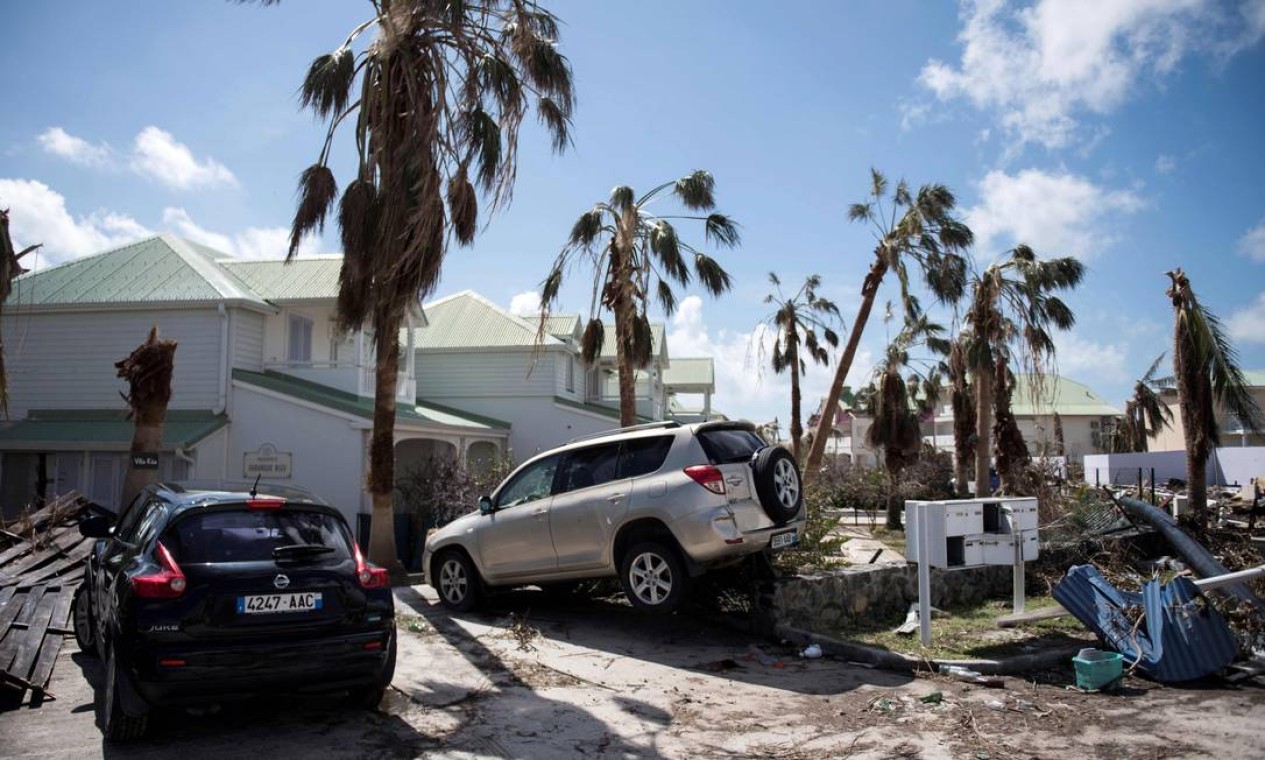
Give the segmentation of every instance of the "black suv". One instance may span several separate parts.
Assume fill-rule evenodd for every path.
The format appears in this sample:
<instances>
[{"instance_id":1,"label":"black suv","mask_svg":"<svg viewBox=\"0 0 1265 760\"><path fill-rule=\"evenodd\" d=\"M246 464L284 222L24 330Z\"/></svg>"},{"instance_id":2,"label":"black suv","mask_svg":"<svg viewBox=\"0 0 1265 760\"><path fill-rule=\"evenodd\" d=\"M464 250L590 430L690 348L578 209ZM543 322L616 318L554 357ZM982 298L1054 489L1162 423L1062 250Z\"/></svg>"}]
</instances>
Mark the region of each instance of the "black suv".
<instances>
[{"instance_id":1,"label":"black suv","mask_svg":"<svg viewBox=\"0 0 1265 760\"><path fill-rule=\"evenodd\" d=\"M115 520L97 515L81 522L81 534L97 539L73 607L75 635L82 651L99 654L106 663L101 729L108 740L129 740L144 734L150 709L202 705L276 692L345 691L361 706L376 707L393 678L396 650L393 598L386 570L368 565L340 513L305 490L272 486L196 487L190 484L160 484L147 487Z\"/></svg>"}]
</instances>

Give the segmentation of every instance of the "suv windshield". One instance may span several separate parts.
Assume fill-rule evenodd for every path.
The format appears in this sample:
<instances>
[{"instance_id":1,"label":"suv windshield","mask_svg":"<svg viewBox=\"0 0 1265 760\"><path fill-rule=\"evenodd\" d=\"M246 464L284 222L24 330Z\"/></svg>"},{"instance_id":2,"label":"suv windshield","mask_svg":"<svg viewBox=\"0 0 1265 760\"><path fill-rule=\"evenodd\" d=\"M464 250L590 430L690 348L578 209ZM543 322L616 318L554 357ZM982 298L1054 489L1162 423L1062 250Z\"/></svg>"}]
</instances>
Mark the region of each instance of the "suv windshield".
<instances>
[{"instance_id":1,"label":"suv windshield","mask_svg":"<svg viewBox=\"0 0 1265 760\"><path fill-rule=\"evenodd\" d=\"M764 442L752 431L742 428L722 428L701 431L698 436L701 445L713 464L726 464L747 461L755 451L765 446Z\"/></svg>"},{"instance_id":2,"label":"suv windshield","mask_svg":"<svg viewBox=\"0 0 1265 760\"><path fill-rule=\"evenodd\" d=\"M290 558L284 548L279 555L273 552L280 547L311 546L321 559L348 559L351 555L345 532L338 518L321 512L297 510L253 511L241 510L197 512L180 519L163 535L162 542L179 564L268 561L279 557Z\"/></svg>"}]
</instances>

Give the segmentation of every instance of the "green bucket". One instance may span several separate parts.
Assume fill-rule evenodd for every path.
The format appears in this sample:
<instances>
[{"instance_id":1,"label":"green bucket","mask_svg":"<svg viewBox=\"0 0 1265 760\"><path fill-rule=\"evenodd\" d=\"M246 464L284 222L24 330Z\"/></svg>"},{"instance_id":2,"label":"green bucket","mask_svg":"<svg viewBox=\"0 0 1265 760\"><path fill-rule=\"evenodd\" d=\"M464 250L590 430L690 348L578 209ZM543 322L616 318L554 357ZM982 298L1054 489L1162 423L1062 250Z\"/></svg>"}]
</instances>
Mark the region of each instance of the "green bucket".
<instances>
[{"instance_id":1,"label":"green bucket","mask_svg":"<svg viewBox=\"0 0 1265 760\"><path fill-rule=\"evenodd\" d=\"M1123 656L1116 652L1107 652L1091 648L1081 650L1073 659L1078 687L1087 690L1098 690L1122 678Z\"/></svg>"}]
</instances>

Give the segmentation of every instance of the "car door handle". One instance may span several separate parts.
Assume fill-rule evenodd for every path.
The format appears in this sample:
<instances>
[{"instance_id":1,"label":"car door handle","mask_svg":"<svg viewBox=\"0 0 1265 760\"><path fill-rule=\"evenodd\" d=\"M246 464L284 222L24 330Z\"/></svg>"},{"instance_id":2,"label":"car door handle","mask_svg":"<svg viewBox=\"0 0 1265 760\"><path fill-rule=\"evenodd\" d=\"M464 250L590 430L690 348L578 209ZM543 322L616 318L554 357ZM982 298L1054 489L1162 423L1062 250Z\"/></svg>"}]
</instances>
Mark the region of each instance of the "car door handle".
<instances>
[{"instance_id":1,"label":"car door handle","mask_svg":"<svg viewBox=\"0 0 1265 760\"><path fill-rule=\"evenodd\" d=\"M625 494L621 493L610 495L607 499L610 503L615 504L619 503L625 496Z\"/></svg>"},{"instance_id":2,"label":"car door handle","mask_svg":"<svg viewBox=\"0 0 1265 760\"><path fill-rule=\"evenodd\" d=\"M542 517L546 515L548 510L542 507L537 509L533 510L533 515L537 517Z\"/></svg>"}]
</instances>

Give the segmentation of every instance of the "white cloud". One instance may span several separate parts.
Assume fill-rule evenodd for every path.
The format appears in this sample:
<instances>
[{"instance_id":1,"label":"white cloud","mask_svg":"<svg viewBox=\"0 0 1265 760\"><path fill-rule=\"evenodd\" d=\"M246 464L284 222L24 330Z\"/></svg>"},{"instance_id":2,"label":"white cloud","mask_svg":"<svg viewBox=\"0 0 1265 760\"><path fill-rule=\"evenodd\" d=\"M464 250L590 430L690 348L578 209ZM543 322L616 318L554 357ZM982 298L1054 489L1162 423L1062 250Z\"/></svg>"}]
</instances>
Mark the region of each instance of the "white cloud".
<instances>
[{"instance_id":1,"label":"white cloud","mask_svg":"<svg viewBox=\"0 0 1265 760\"><path fill-rule=\"evenodd\" d=\"M1265 219L1263 219L1256 226L1246 232L1238 241L1238 251L1257 262L1265 263Z\"/></svg>"},{"instance_id":2,"label":"white cloud","mask_svg":"<svg viewBox=\"0 0 1265 760\"><path fill-rule=\"evenodd\" d=\"M18 249L35 244L44 244L37 254L32 254L22 261L23 266L30 269L59 264L81 256L99 252L153 234L130 216L102 210L76 218L68 211L64 197L39 181L16 179L0 179L0 208L10 208L11 238Z\"/></svg>"},{"instance_id":3,"label":"white cloud","mask_svg":"<svg viewBox=\"0 0 1265 760\"><path fill-rule=\"evenodd\" d=\"M256 260L275 260L284 258L288 250L290 234L288 229L279 227L269 228L249 228L231 236L209 230L197 224L184 208L168 207L163 210L163 223L175 234L210 247L236 258ZM319 237L306 236L300 243L298 255L303 256L318 253L323 241Z\"/></svg>"},{"instance_id":4,"label":"white cloud","mask_svg":"<svg viewBox=\"0 0 1265 760\"><path fill-rule=\"evenodd\" d=\"M538 292L534 291L526 291L512 296L509 308L510 313L522 317L535 317L539 314L540 308L540 297Z\"/></svg>"},{"instance_id":5,"label":"white cloud","mask_svg":"<svg viewBox=\"0 0 1265 760\"><path fill-rule=\"evenodd\" d=\"M1065 172L1052 173L1029 168L1012 175L994 169L979 183L980 203L967 212L966 221L976 235L977 246L986 253L1018 243L1028 243L1041 257L1072 256L1089 258L1101 252L1113 242L1110 230L1120 215L1136 212L1146 206L1142 198L1132 191L1104 189L1086 178Z\"/></svg>"},{"instance_id":6,"label":"white cloud","mask_svg":"<svg viewBox=\"0 0 1265 760\"><path fill-rule=\"evenodd\" d=\"M1265 32L1265 0L1242 0L1232 3L1221 0L1042 0L1017 7L1001 0L964 0L961 15L964 24L958 36L963 48L959 64L929 59L921 71L918 81L942 101L964 98L980 109L996 113L1001 126L1020 144L1037 143L1049 148L1065 148L1077 141L1083 117L1108 115L1152 82L1161 82L1188 55L1205 54L1223 60L1258 41Z\"/></svg>"},{"instance_id":7,"label":"white cloud","mask_svg":"<svg viewBox=\"0 0 1265 760\"><path fill-rule=\"evenodd\" d=\"M74 163L86 166L97 167L107 166L111 160L112 151L107 144L93 145L82 139L71 135L61 128L55 126L48 129L37 138L45 152L64 158Z\"/></svg>"},{"instance_id":8,"label":"white cloud","mask_svg":"<svg viewBox=\"0 0 1265 760\"><path fill-rule=\"evenodd\" d=\"M199 161L187 146L179 142L169 133L154 126L146 126L135 138L131 167L138 173L173 188L183 190L205 187L225 186L236 187L237 181L234 175L223 165L210 158Z\"/></svg>"},{"instance_id":9,"label":"white cloud","mask_svg":"<svg viewBox=\"0 0 1265 760\"><path fill-rule=\"evenodd\" d=\"M1177 161L1172 155L1161 155L1157 157L1155 164L1155 171L1160 174L1169 174L1175 170Z\"/></svg>"},{"instance_id":10,"label":"white cloud","mask_svg":"<svg viewBox=\"0 0 1265 760\"><path fill-rule=\"evenodd\" d=\"M1241 343L1265 343L1265 293L1262 293L1255 302L1231 315L1227 322L1231 338Z\"/></svg>"},{"instance_id":11,"label":"white cloud","mask_svg":"<svg viewBox=\"0 0 1265 760\"><path fill-rule=\"evenodd\" d=\"M1108 383L1127 382L1130 378L1126 367L1127 343L1101 343L1084 338L1074 332L1056 334L1055 338L1057 350L1056 357L1058 374L1093 386L1093 381Z\"/></svg>"}]
</instances>

